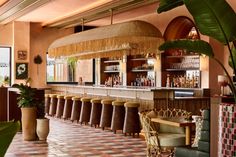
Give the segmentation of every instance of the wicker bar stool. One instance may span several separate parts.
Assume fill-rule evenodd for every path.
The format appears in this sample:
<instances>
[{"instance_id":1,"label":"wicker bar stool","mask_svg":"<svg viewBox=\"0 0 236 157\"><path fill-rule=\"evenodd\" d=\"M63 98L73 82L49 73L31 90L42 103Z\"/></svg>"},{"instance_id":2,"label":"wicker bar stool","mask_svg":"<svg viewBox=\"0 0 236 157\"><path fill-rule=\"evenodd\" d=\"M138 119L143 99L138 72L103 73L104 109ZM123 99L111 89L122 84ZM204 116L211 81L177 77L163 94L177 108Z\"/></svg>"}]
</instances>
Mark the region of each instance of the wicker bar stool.
<instances>
[{"instance_id":1,"label":"wicker bar stool","mask_svg":"<svg viewBox=\"0 0 236 157\"><path fill-rule=\"evenodd\" d=\"M49 95L50 99L50 105L49 114L50 116L54 116L56 114L57 104L57 94L51 94Z\"/></svg>"},{"instance_id":2,"label":"wicker bar stool","mask_svg":"<svg viewBox=\"0 0 236 157\"><path fill-rule=\"evenodd\" d=\"M81 109L81 97L78 97L76 96L72 98L73 103L72 107L71 116L71 121L74 122L72 121L77 120L77 123L79 121Z\"/></svg>"},{"instance_id":3,"label":"wicker bar stool","mask_svg":"<svg viewBox=\"0 0 236 157\"><path fill-rule=\"evenodd\" d=\"M82 105L81 108L80 118L79 122L82 124L83 123L87 124L88 123L90 119L91 107L91 98L85 97L81 98Z\"/></svg>"},{"instance_id":4,"label":"wicker bar stool","mask_svg":"<svg viewBox=\"0 0 236 157\"><path fill-rule=\"evenodd\" d=\"M65 101L63 114L62 118L65 119L71 118L72 104L73 104L72 97L74 96L64 96Z\"/></svg>"},{"instance_id":5,"label":"wicker bar stool","mask_svg":"<svg viewBox=\"0 0 236 157\"><path fill-rule=\"evenodd\" d=\"M123 132L125 135L126 137L126 133L130 133L128 134L132 135L132 133L134 138L135 134L136 133L137 133L139 137L140 129L141 131L139 117L138 113L138 109L140 105L140 103L136 102L127 102L124 104L125 108L125 116Z\"/></svg>"},{"instance_id":6,"label":"wicker bar stool","mask_svg":"<svg viewBox=\"0 0 236 157\"><path fill-rule=\"evenodd\" d=\"M102 108L101 99L97 98L93 98L95 99L91 99L91 106L92 104L91 108L90 121L91 122L89 122L92 127L94 125L96 129L96 126L99 126L101 116L101 112Z\"/></svg>"},{"instance_id":7,"label":"wicker bar stool","mask_svg":"<svg viewBox=\"0 0 236 157\"><path fill-rule=\"evenodd\" d=\"M112 113L113 110L112 101L115 101L112 99L104 99L101 101L102 107L100 122L100 126L104 131L105 127L111 127Z\"/></svg>"},{"instance_id":8,"label":"wicker bar stool","mask_svg":"<svg viewBox=\"0 0 236 157\"><path fill-rule=\"evenodd\" d=\"M56 118L61 118L61 117L63 114L65 100L64 99L64 95L57 95L57 105L56 114Z\"/></svg>"},{"instance_id":9,"label":"wicker bar stool","mask_svg":"<svg viewBox=\"0 0 236 157\"><path fill-rule=\"evenodd\" d=\"M50 94L46 94L44 95L45 99L45 114L48 115L49 115L50 103L51 98L50 97L49 98Z\"/></svg>"},{"instance_id":10,"label":"wicker bar stool","mask_svg":"<svg viewBox=\"0 0 236 157\"><path fill-rule=\"evenodd\" d=\"M123 131L124 120L125 112L124 103L126 102L122 101L114 101L112 102L113 108L113 112L111 125L111 129L115 134L117 130L121 130Z\"/></svg>"}]
</instances>

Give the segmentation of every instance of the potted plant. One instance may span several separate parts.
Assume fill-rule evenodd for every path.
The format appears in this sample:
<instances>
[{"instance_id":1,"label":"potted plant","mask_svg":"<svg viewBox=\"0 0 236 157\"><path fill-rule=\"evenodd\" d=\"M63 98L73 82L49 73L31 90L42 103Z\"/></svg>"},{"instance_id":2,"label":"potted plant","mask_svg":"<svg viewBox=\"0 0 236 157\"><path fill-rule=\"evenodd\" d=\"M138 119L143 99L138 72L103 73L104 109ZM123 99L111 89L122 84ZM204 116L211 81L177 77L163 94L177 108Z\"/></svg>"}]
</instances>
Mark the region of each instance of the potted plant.
<instances>
[{"instance_id":1,"label":"potted plant","mask_svg":"<svg viewBox=\"0 0 236 157\"><path fill-rule=\"evenodd\" d=\"M35 140L36 140L36 109L37 111L36 105L37 107L35 96L36 89L32 88L31 87L26 84L28 84L30 79L27 79L24 85L23 83L20 84L13 84L15 85L11 86L19 89L19 96L17 97L18 103L18 107L22 108L21 109L21 117L22 127L23 139L28 141Z\"/></svg>"},{"instance_id":2,"label":"potted plant","mask_svg":"<svg viewBox=\"0 0 236 157\"><path fill-rule=\"evenodd\" d=\"M210 36L210 37L215 39L227 46L230 55L229 58L229 62L233 70L235 76L236 72L236 53L235 49L236 45L236 13L227 2L226 0L200 0L177 0L173 1L169 0L160 0L160 4L158 9L158 13L170 10L181 5L185 5L188 10L193 17L195 23L201 34ZM194 40L184 39L178 40L168 41L159 47L160 50L177 49L183 49L189 52L194 52L206 55L217 62L223 69L228 78L229 82L229 86L232 92L235 102L232 104L220 104L220 110L225 113L220 114L220 124L219 128L222 129L221 133L225 133L224 128L224 127L228 127L225 130L234 129L233 127L236 125L233 119L236 118L235 114L236 108L235 101L236 103L236 89L232 78L222 62L215 56L211 46L208 42L201 40L196 39ZM231 140L232 143L235 143L235 139L225 139L223 140L221 139L222 144L221 153L227 151L231 153L235 154L236 151L226 150L229 149L226 144ZM227 132L227 137L235 137L235 132ZM230 117L224 117L232 120L225 122L223 121L223 117L229 115L234 115ZM223 154L219 154L219 156L228 156Z\"/></svg>"},{"instance_id":3,"label":"potted plant","mask_svg":"<svg viewBox=\"0 0 236 157\"><path fill-rule=\"evenodd\" d=\"M38 104L37 107L37 123L36 132L38 136L39 140L43 140L44 141L46 140L49 133L49 119L45 117L45 107L44 102L42 102Z\"/></svg>"}]
</instances>

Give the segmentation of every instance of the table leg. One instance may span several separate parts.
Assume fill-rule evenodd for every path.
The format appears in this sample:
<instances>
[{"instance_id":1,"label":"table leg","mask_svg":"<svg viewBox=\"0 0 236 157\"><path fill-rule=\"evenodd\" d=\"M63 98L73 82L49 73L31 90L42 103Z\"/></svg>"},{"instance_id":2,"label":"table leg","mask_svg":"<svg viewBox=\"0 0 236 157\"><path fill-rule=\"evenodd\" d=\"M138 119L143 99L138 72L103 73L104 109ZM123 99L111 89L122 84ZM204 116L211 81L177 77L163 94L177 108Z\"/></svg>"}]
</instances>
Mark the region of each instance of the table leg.
<instances>
[{"instance_id":1,"label":"table leg","mask_svg":"<svg viewBox=\"0 0 236 157\"><path fill-rule=\"evenodd\" d=\"M185 128L186 138L186 145L190 145L191 143L191 130L190 126L186 126Z\"/></svg>"}]
</instances>

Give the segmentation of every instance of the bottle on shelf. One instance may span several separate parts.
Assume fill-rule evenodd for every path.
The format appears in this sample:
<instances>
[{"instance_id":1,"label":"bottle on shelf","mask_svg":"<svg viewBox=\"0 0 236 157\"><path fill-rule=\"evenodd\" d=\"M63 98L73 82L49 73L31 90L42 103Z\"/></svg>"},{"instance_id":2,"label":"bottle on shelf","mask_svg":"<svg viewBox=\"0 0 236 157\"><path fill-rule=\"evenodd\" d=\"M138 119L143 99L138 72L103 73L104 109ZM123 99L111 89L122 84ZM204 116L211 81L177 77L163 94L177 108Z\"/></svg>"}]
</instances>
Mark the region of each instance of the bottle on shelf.
<instances>
[{"instance_id":1,"label":"bottle on shelf","mask_svg":"<svg viewBox=\"0 0 236 157\"><path fill-rule=\"evenodd\" d=\"M115 85L122 85L122 83L121 79L119 75L111 75L113 76L108 76L110 77L106 78L105 82L105 86L110 86L111 87Z\"/></svg>"},{"instance_id":2,"label":"bottle on shelf","mask_svg":"<svg viewBox=\"0 0 236 157\"><path fill-rule=\"evenodd\" d=\"M188 73L187 75L173 75L173 77L170 76L170 74L167 74L166 85L166 87L172 87L189 88L199 88L199 76L197 72L193 72L192 74Z\"/></svg>"},{"instance_id":3,"label":"bottle on shelf","mask_svg":"<svg viewBox=\"0 0 236 157\"><path fill-rule=\"evenodd\" d=\"M170 76L171 75L167 74L166 85L166 87L170 87Z\"/></svg>"},{"instance_id":4,"label":"bottle on shelf","mask_svg":"<svg viewBox=\"0 0 236 157\"><path fill-rule=\"evenodd\" d=\"M135 80L131 82L131 86L148 86L152 87L156 85L155 84L154 78L150 77L152 76L139 75L137 74L135 79L133 79Z\"/></svg>"}]
</instances>

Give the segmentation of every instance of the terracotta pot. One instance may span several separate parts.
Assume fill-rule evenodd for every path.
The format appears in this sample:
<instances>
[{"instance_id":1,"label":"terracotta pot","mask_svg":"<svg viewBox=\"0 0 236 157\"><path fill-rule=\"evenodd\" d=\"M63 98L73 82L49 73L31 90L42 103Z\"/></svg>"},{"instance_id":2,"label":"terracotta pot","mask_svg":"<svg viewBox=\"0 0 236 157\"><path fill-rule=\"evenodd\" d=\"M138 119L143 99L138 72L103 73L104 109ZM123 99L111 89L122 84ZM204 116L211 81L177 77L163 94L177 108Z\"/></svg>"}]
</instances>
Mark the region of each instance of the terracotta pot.
<instances>
[{"instance_id":1,"label":"terracotta pot","mask_svg":"<svg viewBox=\"0 0 236 157\"><path fill-rule=\"evenodd\" d=\"M21 108L22 117L21 118L22 124L22 128L23 138L24 140L29 141L36 140L36 108L34 107L31 107L27 108Z\"/></svg>"},{"instance_id":2,"label":"terracotta pot","mask_svg":"<svg viewBox=\"0 0 236 157\"><path fill-rule=\"evenodd\" d=\"M49 133L49 119L37 119L37 127L36 131L39 138L39 140L43 140L44 141L46 140Z\"/></svg>"}]
</instances>

